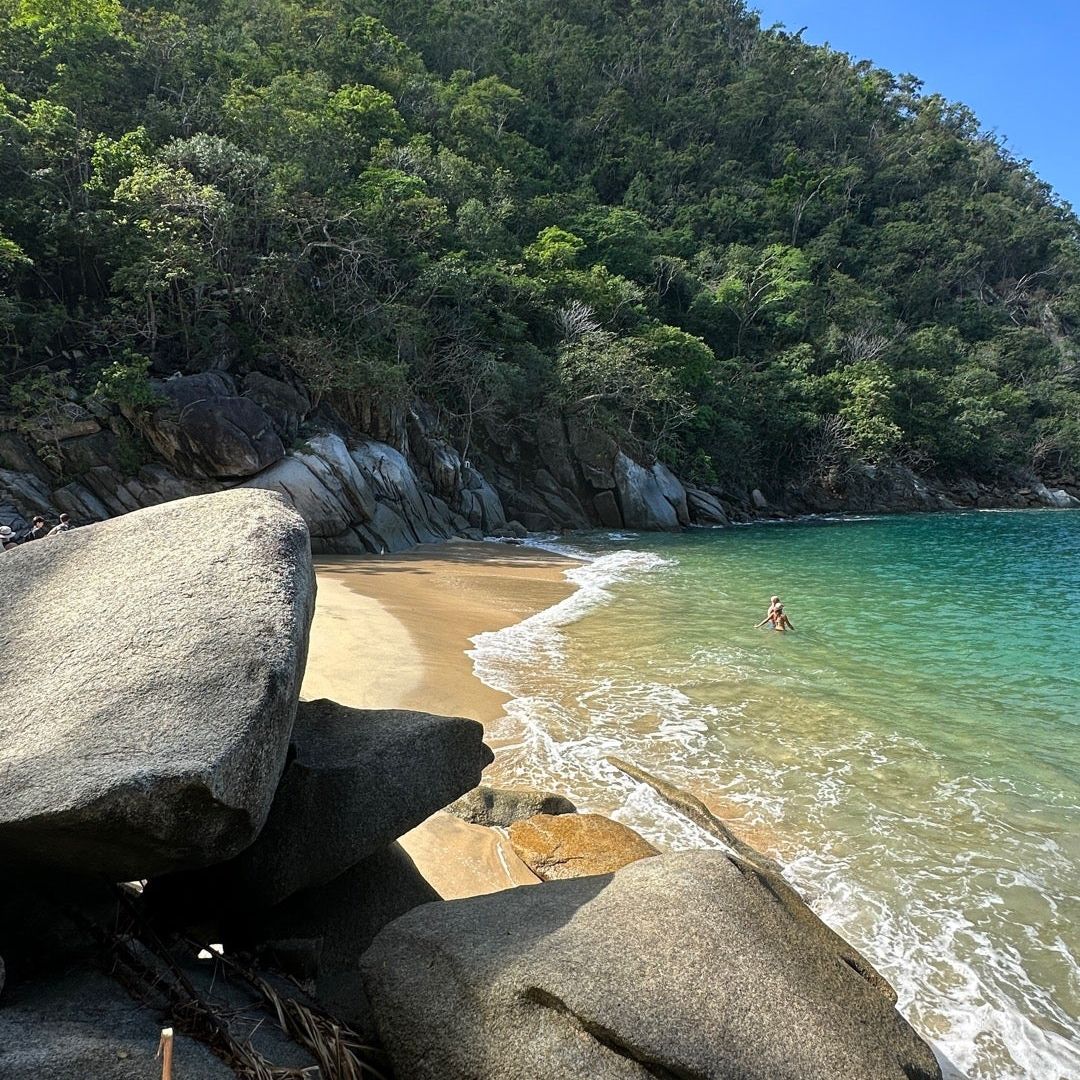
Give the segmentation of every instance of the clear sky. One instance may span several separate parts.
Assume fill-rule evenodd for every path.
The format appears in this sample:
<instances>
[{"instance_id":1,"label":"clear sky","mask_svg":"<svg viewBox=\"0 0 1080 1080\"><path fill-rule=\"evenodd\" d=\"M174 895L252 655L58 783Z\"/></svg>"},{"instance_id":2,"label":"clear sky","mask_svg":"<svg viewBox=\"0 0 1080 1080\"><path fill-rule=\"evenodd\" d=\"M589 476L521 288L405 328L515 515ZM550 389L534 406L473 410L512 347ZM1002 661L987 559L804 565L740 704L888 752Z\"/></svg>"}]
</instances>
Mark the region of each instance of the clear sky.
<instances>
[{"instance_id":1,"label":"clear sky","mask_svg":"<svg viewBox=\"0 0 1080 1080\"><path fill-rule=\"evenodd\" d=\"M804 41L824 44L897 73L911 73L923 80L925 92L936 92L972 107L984 127L1003 136L1014 155L1031 160L1034 171L1080 212L1080 0L783 0L749 0L748 6L759 10L764 28L780 22L792 33L805 26Z\"/></svg>"}]
</instances>

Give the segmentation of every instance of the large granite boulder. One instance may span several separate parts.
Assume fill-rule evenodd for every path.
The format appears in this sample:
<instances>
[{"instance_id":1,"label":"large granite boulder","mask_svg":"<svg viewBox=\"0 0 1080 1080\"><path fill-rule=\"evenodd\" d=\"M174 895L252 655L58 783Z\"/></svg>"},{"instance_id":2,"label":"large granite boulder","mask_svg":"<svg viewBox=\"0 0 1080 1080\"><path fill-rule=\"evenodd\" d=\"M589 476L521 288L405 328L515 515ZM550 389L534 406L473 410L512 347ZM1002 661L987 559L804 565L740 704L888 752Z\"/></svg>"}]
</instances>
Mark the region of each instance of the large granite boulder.
<instances>
[{"instance_id":1,"label":"large granite boulder","mask_svg":"<svg viewBox=\"0 0 1080 1080\"><path fill-rule=\"evenodd\" d=\"M311 402L304 392L289 384L258 371L252 371L243 377L242 394L256 403L270 418L275 428L284 439L291 440L297 436L301 425L311 408Z\"/></svg>"},{"instance_id":2,"label":"large granite boulder","mask_svg":"<svg viewBox=\"0 0 1080 1080\"><path fill-rule=\"evenodd\" d=\"M194 477L241 478L256 474L284 456L285 448L269 415L252 397L241 396L229 376L213 372L155 381L151 384L163 402L149 417L133 414L129 415L157 452L181 474Z\"/></svg>"},{"instance_id":3,"label":"large granite boulder","mask_svg":"<svg viewBox=\"0 0 1080 1080\"><path fill-rule=\"evenodd\" d=\"M5 1080L41 1080L45 1077L88 1078L95 1080L146 1080L161 1074L161 1062L155 1060L161 1029L169 1023L166 1013L135 1002L116 981L93 970L79 970L9 988L0 1011L0 1076ZM204 1045L177 1033L174 1039L174 1080L235 1080L235 1073Z\"/></svg>"},{"instance_id":4,"label":"large granite boulder","mask_svg":"<svg viewBox=\"0 0 1080 1080\"><path fill-rule=\"evenodd\" d=\"M202 904L228 908L276 905L297 891L327 883L366 857L380 850L475 785L494 756L483 742L483 726L474 720L398 710L376 711L353 709L325 699L299 704L286 767L264 827L255 843L227 864L159 880L151 886L158 903L174 910L195 910Z\"/></svg>"},{"instance_id":5,"label":"large granite boulder","mask_svg":"<svg viewBox=\"0 0 1080 1080\"><path fill-rule=\"evenodd\" d=\"M379 1032L399 1075L419 1080L533 1080L540 1062L545 1080L674 1078L697 1080L941 1080L933 1053L882 994L789 914L757 873L722 853L700 851L639 861L611 876L584 878L421 907L388 925L375 940L362 965Z\"/></svg>"},{"instance_id":6,"label":"large granite boulder","mask_svg":"<svg viewBox=\"0 0 1080 1080\"><path fill-rule=\"evenodd\" d=\"M598 814L579 814L557 815L541 814L525 820L514 822L509 828L509 838L514 851L533 873L545 881L611 873L635 861L657 855L659 851L629 827Z\"/></svg>"},{"instance_id":7,"label":"large granite boulder","mask_svg":"<svg viewBox=\"0 0 1080 1080\"><path fill-rule=\"evenodd\" d=\"M0 718L0 858L125 880L222 861L249 846L264 822L285 761L305 661L315 588L306 528L298 515L274 495L235 490L159 506L14 549L0 563L0 607L4 612L0 679L10 706Z\"/></svg>"},{"instance_id":8,"label":"large granite boulder","mask_svg":"<svg viewBox=\"0 0 1080 1080\"><path fill-rule=\"evenodd\" d=\"M623 519L626 527L647 530L676 530L679 526L679 515L665 494L665 488L652 470L644 468L620 451L615 458L614 474Z\"/></svg>"},{"instance_id":9,"label":"large granite boulder","mask_svg":"<svg viewBox=\"0 0 1080 1080\"><path fill-rule=\"evenodd\" d=\"M551 815L574 814L577 808L569 799L556 793L530 788L501 788L480 784L446 807L447 812L469 823L486 826L507 827L516 822L531 818L539 814Z\"/></svg>"}]
</instances>

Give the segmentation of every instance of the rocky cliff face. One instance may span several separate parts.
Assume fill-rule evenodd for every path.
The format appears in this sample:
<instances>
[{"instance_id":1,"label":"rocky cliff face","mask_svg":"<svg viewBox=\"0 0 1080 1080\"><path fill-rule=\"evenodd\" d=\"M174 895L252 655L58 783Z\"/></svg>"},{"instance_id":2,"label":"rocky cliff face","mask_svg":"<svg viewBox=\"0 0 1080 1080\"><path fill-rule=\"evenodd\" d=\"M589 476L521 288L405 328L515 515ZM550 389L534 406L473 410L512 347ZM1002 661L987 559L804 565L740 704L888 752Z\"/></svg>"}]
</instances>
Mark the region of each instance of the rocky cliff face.
<instances>
[{"instance_id":1,"label":"rocky cliff face","mask_svg":"<svg viewBox=\"0 0 1080 1080\"><path fill-rule=\"evenodd\" d=\"M255 370L239 377L216 371L153 382L157 403L152 409L112 411L99 405L74 406L70 422L51 432L47 466L26 436L0 426L0 522L21 534L36 513L53 520L63 511L80 525L196 494L242 486L278 492L292 502L310 528L313 550L320 553L387 552L454 537L523 536L526 532L584 528L674 530L693 524L715 526L759 516L839 512L923 511L992 506L1080 506L1080 481L1066 476L1050 488L1030 471L1015 470L993 484L961 478L932 482L902 467L857 469L838 484L735 491L686 486L660 461L638 461L608 433L554 413L540 417L533 430L507 439L488 437L473 461L466 460L441 433L436 418L421 403L385 415L369 409L360 432L325 408L315 408L302 386ZM133 461L132 444L144 450L143 461Z\"/></svg>"},{"instance_id":2,"label":"rocky cliff face","mask_svg":"<svg viewBox=\"0 0 1080 1080\"><path fill-rule=\"evenodd\" d=\"M227 374L212 372L157 381L152 387L160 403L151 411L124 410L123 416L102 409L54 441L62 476L45 465L27 438L11 430L0 431L0 521L20 533L39 512L51 520L63 512L81 525L184 497L239 486L279 492L293 504L308 524L315 552L394 551L455 536L524 535L523 527L509 523L498 494L434 429L433 421L418 407L389 426L390 442L356 434L330 414L315 412L303 389L255 371L238 380ZM151 451L152 459L135 467L124 467L133 432Z\"/></svg>"}]
</instances>

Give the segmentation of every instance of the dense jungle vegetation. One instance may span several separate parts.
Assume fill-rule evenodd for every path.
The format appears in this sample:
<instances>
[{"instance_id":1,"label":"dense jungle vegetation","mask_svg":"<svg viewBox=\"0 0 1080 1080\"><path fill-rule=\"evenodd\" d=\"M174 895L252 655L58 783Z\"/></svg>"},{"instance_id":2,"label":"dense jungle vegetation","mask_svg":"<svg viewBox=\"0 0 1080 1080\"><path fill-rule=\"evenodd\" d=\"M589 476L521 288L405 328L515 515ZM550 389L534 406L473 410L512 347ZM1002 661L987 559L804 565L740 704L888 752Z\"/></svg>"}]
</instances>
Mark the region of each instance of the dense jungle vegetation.
<instances>
[{"instance_id":1,"label":"dense jungle vegetation","mask_svg":"<svg viewBox=\"0 0 1080 1080\"><path fill-rule=\"evenodd\" d=\"M143 5L106 0L0 0L0 391L9 414L34 419L73 393L137 404L151 399L146 375L217 367L291 369L340 414L360 400L391 406L418 393L438 406L458 447L527 428L541 411L557 407L605 425L701 481L840 477L853 463L897 461L940 472L984 473L1008 461L1060 469L1080 463L1080 246L1074 213L964 107L921 92L920 83L768 28L739 0L165 0Z\"/></svg>"}]
</instances>

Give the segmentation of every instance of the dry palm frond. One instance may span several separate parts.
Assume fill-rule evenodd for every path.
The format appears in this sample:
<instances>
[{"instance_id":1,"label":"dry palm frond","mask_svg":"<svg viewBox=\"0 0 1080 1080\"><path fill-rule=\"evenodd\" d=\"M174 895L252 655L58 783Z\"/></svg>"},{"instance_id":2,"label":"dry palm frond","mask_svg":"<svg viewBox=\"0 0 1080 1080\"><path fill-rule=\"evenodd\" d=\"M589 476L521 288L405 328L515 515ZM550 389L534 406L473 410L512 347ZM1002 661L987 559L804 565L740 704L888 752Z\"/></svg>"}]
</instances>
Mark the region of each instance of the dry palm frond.
<instances>
[{"instance_id":1,"label":"dry palm frond","mask_svg":"<svg viewBox=\"0 0 1080 1080\"><path fill-rule=\"evenodd\" d=\"M121 890L119 903L129 918L127 926L107 929L93 927L114 961L113 973L138 1000L151 1001L158 995L166 998L176 1028L203 1042L244 1080L312 1080L313 1067L278 1066L263 1056L248 1039L237 1039L230 1026L227 1011L204 999L165 944L149 925L132 897ZM356 1033L329 1014L278 993L263 977L216 949L210 949L216 960L238 974L269 1005L281 1030L315 1059L322 1080L388 1080L367 1059L381 1055L381 1050L366 1045ZM193 958L204 946L187 941ZM152 955L152 961L140 956L140 945Z\"/></svg>"}]
</instances>

